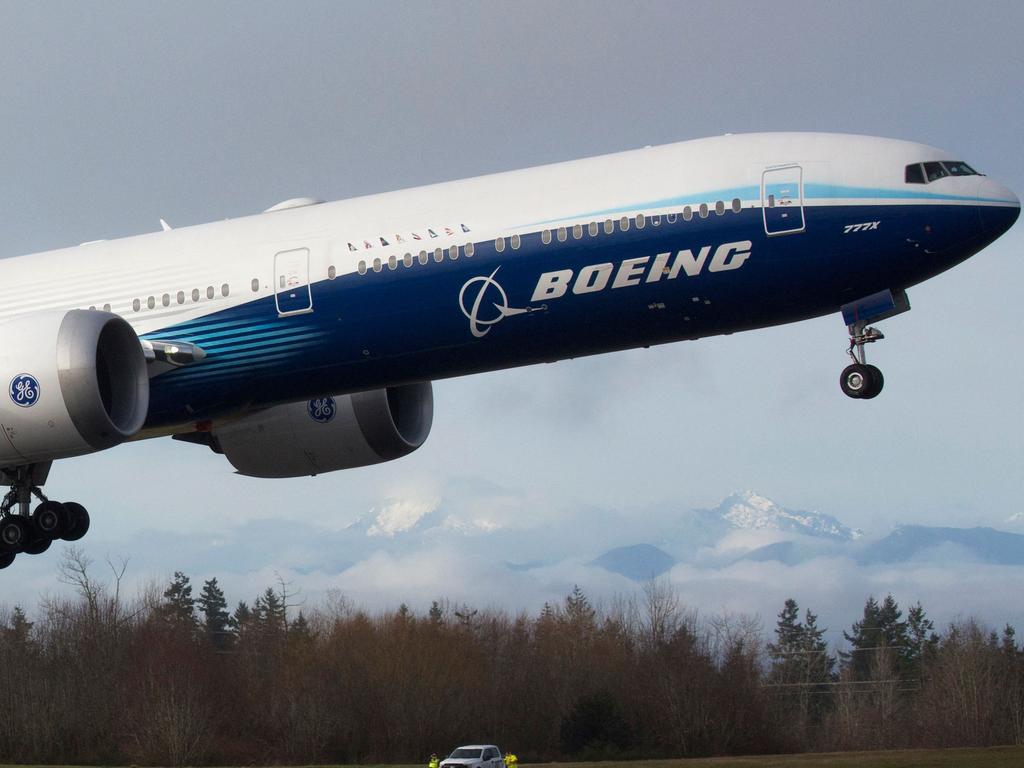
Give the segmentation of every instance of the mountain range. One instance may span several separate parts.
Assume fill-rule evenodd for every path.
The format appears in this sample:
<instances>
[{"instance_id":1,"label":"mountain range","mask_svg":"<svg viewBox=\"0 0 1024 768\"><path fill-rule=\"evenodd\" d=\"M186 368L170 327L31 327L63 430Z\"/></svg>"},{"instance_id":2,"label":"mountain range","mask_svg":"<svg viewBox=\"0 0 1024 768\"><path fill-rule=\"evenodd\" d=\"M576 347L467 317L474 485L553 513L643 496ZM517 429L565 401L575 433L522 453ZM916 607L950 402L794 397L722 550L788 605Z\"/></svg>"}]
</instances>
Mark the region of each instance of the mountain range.
<instances>
[{"instance_id":1,"label":"mountain range","mask_svg":"<svg viewBox=\"0 0 1024 768\"><path fill-rule=\"evenodd\" d=\"M850 528L834 517L817 511L789 510L764 496L749 491L730 495L715 509L696 509L682 516L669 532L655 545L643 543L614 547L590 563L638 582L659 576L681 562L709 565L726 565L741 561L777 561L791 566L821 556L846 556L864 565L901 563L911 561L955 560L1003 565L1024 565L1024 535L982 527L966 529L917 525L899 526L881 539L869 539L860 529Z\"/></svg>"},{"instance_id":2,"label":"mountain range","mask_svg":"<svg viewBox=\"0 0 1024 768\"><path fill-rule=\"evenodd\" d=\"M526 520L507 516L493 520L475 508L471 512L453 502L397 500L367 514L342 530L325 535L322 545L331 547L332 570L340 571L365 557L368 548L397 555L444 549L448 558L498 560L511 570L525 572L567 562L583 563L639 582L664 574L680 563L705 568L722 568L744 561L775 561L791 566L821 557L845 557L862 565L953 560L1008 565L1024 565L1024 535L990 528L965 529L916 525L899 526L884 535L872 537L824 512L789 509L756 492L733 493L714 508L621 513L605 510L580 510L572 514L548 517L543 511ZM1019 527L1015 519L1007 520L1007 528Z\"/></svg>"}]
</instances>

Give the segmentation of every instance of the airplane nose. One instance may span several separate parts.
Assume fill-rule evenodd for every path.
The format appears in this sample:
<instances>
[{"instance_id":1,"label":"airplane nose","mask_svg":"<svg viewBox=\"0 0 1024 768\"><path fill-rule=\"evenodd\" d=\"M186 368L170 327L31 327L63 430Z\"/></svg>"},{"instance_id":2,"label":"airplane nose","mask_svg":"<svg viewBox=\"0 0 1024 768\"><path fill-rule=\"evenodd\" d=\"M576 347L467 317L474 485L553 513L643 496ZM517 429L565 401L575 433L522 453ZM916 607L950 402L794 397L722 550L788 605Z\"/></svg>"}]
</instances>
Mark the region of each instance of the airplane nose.
<instances>
[{"instance_id":1,"label":"airplane nose","mask_svg":"<svg viewBox=\"0 0 1024 768\"><path fill-rule=\"evenodd\" d=\"M982 228L985 234L997 237L1009 229L1016 221L1020 213L1020 200L1011 190L998 182L986 177L981 180L978 187L977 196L979 203L978 207Z\"/></svg>"}]
</instances>

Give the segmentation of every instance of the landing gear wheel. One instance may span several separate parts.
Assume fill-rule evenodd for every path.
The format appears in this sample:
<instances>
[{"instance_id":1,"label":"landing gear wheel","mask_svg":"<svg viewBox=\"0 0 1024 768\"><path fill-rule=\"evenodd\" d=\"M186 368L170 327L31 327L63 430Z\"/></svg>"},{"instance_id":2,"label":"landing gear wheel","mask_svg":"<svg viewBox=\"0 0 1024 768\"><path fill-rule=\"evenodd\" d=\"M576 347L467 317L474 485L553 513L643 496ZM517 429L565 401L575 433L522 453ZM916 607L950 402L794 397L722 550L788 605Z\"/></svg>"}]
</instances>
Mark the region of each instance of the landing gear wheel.
<instances>
[{"instance_id":1,"label":"landing gear wheel","mask_svg":"<svg viewBox=\"0 0 1024 768\"><path fill-rule=\"evenodd\" d=\"M855 399L863 399L871 389L873 382L873 376L869 366L858 363L847 366L843 371L840 378L840 385L844 394Z\"/></svg>"},{"instance_id":2,"label":"landing gear wheel","mask_svg":"<svg viewBox=\"0 0 1024 768\"><path fill-rule=\"evenodd\" d=\"M4 569L11 565L14 561L16 556L12 551L11 553L0 553L0 570Z\"/></svg>"},{"instance_id":3,"label":"landing gear wheel","mask_svg":"<svg viewBox=\"0 0 1024 768\"><path fill-rule=\"evenodd\" d=\"M56 539L60 537L64 527L64 523L68 516L62 504L54 501L45 501L36 507L32 517L32 521L38 538Z\"/></svg>"},{"instance_id":4,"label":"landing gear wheel","mask_svg":"<svg viewBox=\"0 0 1024 768\"><path fill-rule=\"evenodd\" d=\"M22 551L22 547L31 539L33 533L32 528L28 520L18 515L10 515L0 519L0 552L15 553Z\"/></svg>"},{"instance_id":5,"label":"landing gear wheel","mask_svg":"<svg viewBox=\"0 0 1024 768\"><path fill-rule=\"evenodd\" d=\"M861 395L861 399L870 399L875 397L881 392L884 385L884 378L880 369L873 365L869 364L865 366L868 370L870 375L870 385L867 391Z\"/></svg>"},{"instance_id":6,"label":"landing gear wheel","mask_svg":"<svg viewBox=\"0 0 1024 768\"><path fill-rule=\"evenodd\" d=\"M65 510L65 520L67 524L63 528L61 538L66 541L78 541L88 532L90 525L90 518L88 513L84 506L75 502L66 502L63 506Z\"/></svg>"},{"instance_id":7,"label":"landing gear wheel","mask_svg":"<svg viewBox=\"0 0 1024 768\"><path fill-rule=\"evenodd\" d=\"M45 537L37 537L32 539L22 547L22 552L26 554L33 555L41 554L49 549L52 544L52 539Z\"/></svg>"}]
</instances>

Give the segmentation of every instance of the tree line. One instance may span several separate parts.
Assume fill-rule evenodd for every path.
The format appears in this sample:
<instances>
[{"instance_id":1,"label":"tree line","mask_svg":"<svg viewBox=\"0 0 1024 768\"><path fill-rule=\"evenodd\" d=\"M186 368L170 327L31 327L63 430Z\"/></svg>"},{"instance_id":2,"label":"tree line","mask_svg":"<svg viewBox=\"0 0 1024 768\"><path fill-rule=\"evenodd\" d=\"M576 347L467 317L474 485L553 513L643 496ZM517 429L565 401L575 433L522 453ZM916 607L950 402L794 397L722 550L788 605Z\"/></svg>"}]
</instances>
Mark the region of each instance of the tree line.
<instances>
[{"instance_id":1,"label":"tree line","mask_svg":"<svg viewBox=\"0 0 1024 768\"><path fill-rule=\"evenodd\" d=\"M666 581L651 581L637 594L596 607L580 587L536 614L476 609L439 599L422 615L405 607L370 614L334 592L317 607L307 608L281 578L249 603L229 604L215 577L195 589L185 573L128 599L122 593L123 562L104 579L82 551L71 548L64 555L60 571L74 595L44 600L30 618L21 607L0 608L0 762L86 764L416 763L461 743L492 742L517 753L523 761L690 756L911 747L983 746L1024 742L1024 654L1010 625L997 633L968 618L937 632L920 603L903 611L892 596L867 599L862 613L843 634L848 648L833 654L814 613L787 599L767 637L757 619L733 615L700 617Z\"/></svg>"}]
</instances>

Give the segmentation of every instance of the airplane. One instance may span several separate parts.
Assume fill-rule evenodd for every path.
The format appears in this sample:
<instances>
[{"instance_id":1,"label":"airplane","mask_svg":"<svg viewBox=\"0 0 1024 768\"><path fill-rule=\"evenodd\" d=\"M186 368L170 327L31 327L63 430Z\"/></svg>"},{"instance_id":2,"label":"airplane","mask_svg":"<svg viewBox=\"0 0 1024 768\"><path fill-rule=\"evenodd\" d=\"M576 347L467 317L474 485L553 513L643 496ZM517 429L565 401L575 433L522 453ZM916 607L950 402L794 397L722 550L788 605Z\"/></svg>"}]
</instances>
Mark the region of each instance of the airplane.
<instances>
[{"instance_id":1,"label":"airplane","mask_svg":"<svg viewBox=\"0 0 1024 768\"><path fill-rule=\"evenodd\" d=\"M55 539L78 540L89 530L89 514L80 503L49 500L42 491L53 461L109 448L127 441L164 436L201 445L223 455L239 474L257 477L300 477L398 459L422 446L434 420L431 380L784 324L838 312L847 326L849 363L840 374L841 390L852 399L871 400L883 389L883 373L867 362L865 347L884 338L872 324L910 309L907 289L967 259L1008 231L1020 214L1020 201L1009 189L963 162L958 154L908 141L828 133L762 133L708 138L327 203L307 198L287 200L258 215L177 229L165 223L154 233L13 258L0 261L0 315L5 343L0 353L0 482L10 487L0 506L0 569L20 554L41 554Z\"/></svg>"}]
</instances>

